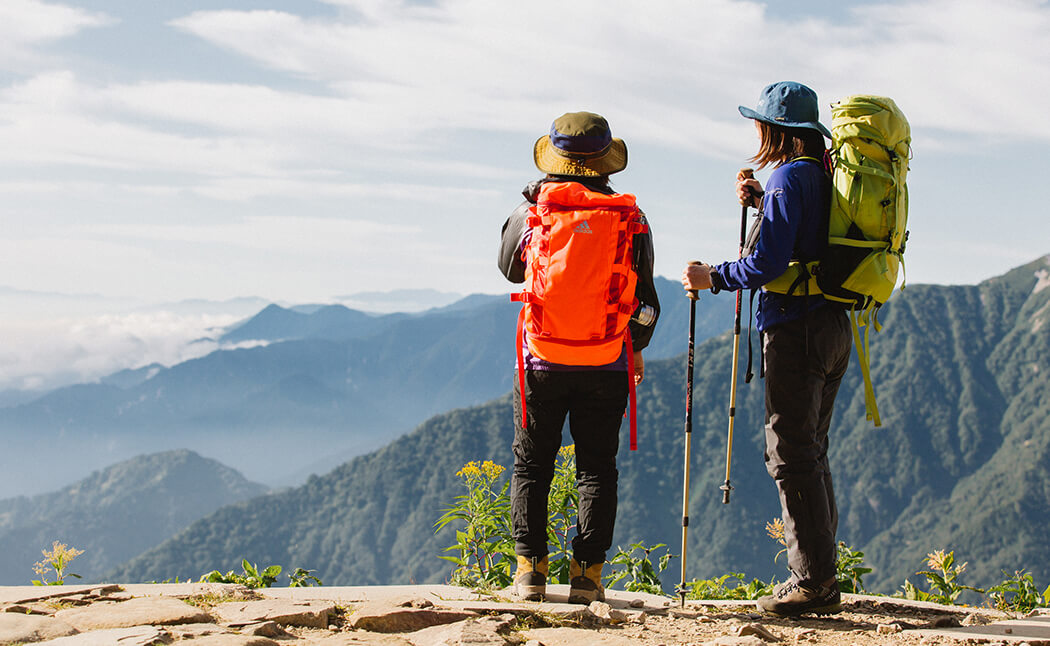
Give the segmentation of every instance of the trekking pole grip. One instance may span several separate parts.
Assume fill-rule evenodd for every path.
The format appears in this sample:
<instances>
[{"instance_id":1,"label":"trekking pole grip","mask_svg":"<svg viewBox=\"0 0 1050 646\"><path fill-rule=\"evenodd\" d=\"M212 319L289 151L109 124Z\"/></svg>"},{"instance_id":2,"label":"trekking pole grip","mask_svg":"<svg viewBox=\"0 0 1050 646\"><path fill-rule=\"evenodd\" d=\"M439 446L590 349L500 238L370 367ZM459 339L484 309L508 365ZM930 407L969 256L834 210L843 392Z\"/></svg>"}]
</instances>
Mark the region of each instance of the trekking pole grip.
<instances>
[{"instance_id":1,"label":"trekking pole grip","mask_svg":"<svg viewBox=\"0 0 1050 646\"><path fill-rule=\"evenodd\" d=\"M754 179L754 170L751 168L743 168L738 171L737 179L740 180ZM752 197L761 197L762 194L749 187L748 190ZM749 205L745 203L743 206L745 213Z\"/></svg>"},{"instance_id":2,"label":"trekking pole grip","mask_svg":"<svg viewBox=\"0 0 1050 646\"><path fill-rule=\"evenodd\" d=\"M694 301L698 301L699 299L698 290L694 289L690 290L687 290L687 294L688 298ZM703 264L701 261L694 260L689 262L691 266L695 265L697 266Z\"/></svg>"}]
</instances>

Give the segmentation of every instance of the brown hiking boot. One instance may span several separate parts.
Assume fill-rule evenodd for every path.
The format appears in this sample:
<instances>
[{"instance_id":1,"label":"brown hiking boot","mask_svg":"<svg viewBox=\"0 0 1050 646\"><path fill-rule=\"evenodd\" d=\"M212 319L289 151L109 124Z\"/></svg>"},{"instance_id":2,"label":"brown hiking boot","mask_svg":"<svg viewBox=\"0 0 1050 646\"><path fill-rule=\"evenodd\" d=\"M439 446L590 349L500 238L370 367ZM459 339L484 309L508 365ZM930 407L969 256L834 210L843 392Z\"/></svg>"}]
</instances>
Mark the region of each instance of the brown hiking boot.
<instances>
[{"instance_id":1,"label":"brown hiking boot","mask_svg":"<svg viewBox=\"0 0 1050 646\"><path fill-rule=\"evenodd\" d=\"M601 574L604 562L594 563L578 562L574 557L570 563L570 588L568 602L572 603L589 605L592 601L605 601L604 589L601 583Z\"/></svg>"},{"instance_id":2,"label":"brown hiking boot","mask_svg":"<svg viewBox=\"0 0 1050 646\"><path fill-rule=\"evenodd\" d=\"M757 602L758 609L779 616L789 617L810 613L821 615L838 613L842 610L840 592L835 577L814 586L809 584L803 585L793 578L776 586L772 595L759 598Z\"/></svg>"},{"instance_id":3,"label":"brown hiking boot","mask_svg":"<svg viewBox=\"0 0 1050 646\"><path fill-rule=\"evenodd\" d=\"M514 579L514 595L525 601L541 601L545 599L546 581L549 572L548 557L527 557L518 555L517 560L517 569Z\"/></svg>"}]
</instances>

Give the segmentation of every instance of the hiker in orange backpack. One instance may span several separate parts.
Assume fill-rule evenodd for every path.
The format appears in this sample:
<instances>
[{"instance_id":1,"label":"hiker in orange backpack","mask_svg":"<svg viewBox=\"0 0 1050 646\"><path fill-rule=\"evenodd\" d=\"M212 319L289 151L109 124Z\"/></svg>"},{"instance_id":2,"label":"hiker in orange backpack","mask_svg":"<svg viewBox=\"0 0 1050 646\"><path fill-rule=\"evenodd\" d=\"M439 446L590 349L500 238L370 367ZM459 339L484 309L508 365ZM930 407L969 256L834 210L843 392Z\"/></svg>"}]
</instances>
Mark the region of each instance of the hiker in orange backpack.
<instances>
[{"instance_id":1,"label":"hiker in orange backpack","mask_svg":"<svg viewBox=\"0 0 1050 646\"><path fill-rule=\"evenodd\" d=\"M575 444L579 501L577 533L572 542L569 603L588 603L605 597L600 575L613 536L617 499L619 429L629 398L644 375L643 349L648 345L660 310L653 278L653 249L647 223L632 195L613 192L608 176L626 168L627 150L623 140L612 137L607 121L598 114L579 112L562 115L534 145L534 162L546 176L527 185L523 193L526 199L503 225L498 265L510 282L524 283L524 290L511 298L523 302L517 333L517 378L515 382L515 461L511 483L512 525L518 568L515 577L515 594L526 600L544 599L548 572L547 500L566 415Z\"/></svg>"}]
</instances>

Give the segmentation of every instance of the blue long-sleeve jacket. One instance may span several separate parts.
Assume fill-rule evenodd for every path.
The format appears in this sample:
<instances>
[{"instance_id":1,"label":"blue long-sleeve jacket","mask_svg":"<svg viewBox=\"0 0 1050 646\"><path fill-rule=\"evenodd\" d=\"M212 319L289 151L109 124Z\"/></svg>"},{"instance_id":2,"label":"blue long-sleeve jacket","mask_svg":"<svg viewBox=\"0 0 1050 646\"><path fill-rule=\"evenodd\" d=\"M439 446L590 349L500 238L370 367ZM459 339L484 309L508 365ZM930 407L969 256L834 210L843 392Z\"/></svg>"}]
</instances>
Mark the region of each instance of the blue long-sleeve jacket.
<instances>
[{"instance_id":1,"label":"blue long-sleeve jacket","mask_svg":"<svg viewBox=\"0 0 1050 646\"><path fill-rule=\"evenodd\" d=\"M807 263L818 258L827 245L831 182L822 165L810 160L797 159L776 168L767 182L763 199L763 217L760 224L760 237L753 253L737 261L721 263L712 268L712 285L719 290L757 289L783 274L793 258ZM826 303L822 295L792 296L762 291L758 300L757 327L761 331L777 324L801 318L804 306L810 311Z\"/></svg>"}]
</instances>

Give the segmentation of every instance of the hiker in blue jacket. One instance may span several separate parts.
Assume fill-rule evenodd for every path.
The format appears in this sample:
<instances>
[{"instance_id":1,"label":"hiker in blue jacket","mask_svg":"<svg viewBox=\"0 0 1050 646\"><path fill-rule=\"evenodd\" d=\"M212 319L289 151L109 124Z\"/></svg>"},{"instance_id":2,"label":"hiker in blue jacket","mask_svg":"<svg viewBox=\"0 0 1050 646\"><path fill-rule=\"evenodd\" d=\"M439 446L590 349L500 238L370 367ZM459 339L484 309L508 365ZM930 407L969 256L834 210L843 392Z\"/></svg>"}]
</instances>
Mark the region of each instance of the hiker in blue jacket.
<instances>
[{"instance_id":1,"label":"hiker in blue jacket","mask_svg":"<svg viewBox=\"0 0 1050 646\"><path fill-rule=\"evenodd\" d=\"M781 294L763 287L786 272L790 261L806 262L818 259L827 245L831 182L825 159L825 139L831 133L820 123L817 96L810 88L796 82L779 82L765 87L755 110L740 106L741 115L753 119L760 138L760 149L752 159L759 167L774 166L764 191L759 181L738 176L736 190L740 203L760 209L758 242L741 259L712 266L705 264L687 266L681 279L685 289L737 290L761 288L757 319L764 349L766 466L779 491L791 577L757 602L761 610L786 617L809 613L829 614L842 610L836 578L836 532L838 519L828 458L828 433L836 394L848 363L852 337L845 307L798 287Z\"/></svg>"}]
</instances>

